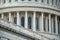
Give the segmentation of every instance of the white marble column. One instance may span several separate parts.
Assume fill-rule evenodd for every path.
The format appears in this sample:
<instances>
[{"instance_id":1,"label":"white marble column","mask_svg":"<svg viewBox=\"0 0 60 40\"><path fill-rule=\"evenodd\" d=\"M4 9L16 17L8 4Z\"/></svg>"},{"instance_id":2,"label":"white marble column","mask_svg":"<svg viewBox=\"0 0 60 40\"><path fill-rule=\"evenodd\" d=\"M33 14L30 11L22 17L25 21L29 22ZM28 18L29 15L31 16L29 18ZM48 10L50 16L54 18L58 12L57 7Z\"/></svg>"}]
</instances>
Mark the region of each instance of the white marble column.
<instances>
[{"instance_id":1,"label":"white marble column","mask_svg":"<svg viewBox=\"0 0 60 40\"><path fill-rule=\"evenodd\" d=\"M58 26L57 19L57 15L55 15L55 24L56 30L56 34L58 34Z\"/></svg>"},{"instance_id":2,"label":"white marble column","mask_svg":"<svg viewBox=\"0 0 60 40\"><path fill-rule=\"evenodd\" d=\"M44 13L42 11L41 16L41 25L40 23L41 27L40 25L40 31L43 32L44 32L44 22L43 24Z\"/></svg>"},{"instance_id":3,"label":"white marble column","mask_svg":"<svg viewBox=\"0 0 60 40\"><path fill-rule=\"evenodd\" d=\"M48 32L48 17L46 15L45 26L46 32Z\"/></svg>"},{"instance_id":4,"label":"white marble column","mask_svg":"<svg viewBox=\"0 0 60 40\"><path fill-rule=\"evenodd\" d=\"M11 12L9 12L9 21L11 21Z\"/></svg>"},{"instance_id":5,"label":"white marble column","mask_svg":"<svg viewBox=\"0 0 60 40\"><path fill-rule=\"evenodd\" d=\"M32 27L33 31L36 31L36 12L33 12L33 21L32 22L33 26Z\"/></svg>"},{"instance_id":6,"label":"white marble column","mask_svg":"<svg viewBox=\"0 0 60 40\"><path fill-rule=\"evenodd\" d=\"M9 20L10 22L14 22L13 19L13 15L12 17L11 12L9 12Z\"/></svg>"},{"instance_id":7,"label":"white marble column","mask_svg":"<svg viewBox=\"0 0 60 40\"><path fill-rule=\"evenodd\" d=\"M18 11L17 14L17 25L20 25L20 16Z\"/></svg>"},{"instance_id":8,"label":"white marble column","mask_svg":"<svg viewBox=\"0 0 60 40\"><path fill-rule=\"evenodd\" d=\"M4 18L4 14L2 12L1 16L2 20Z\"/></svg>"},{"instance_id":9,"label":"white marble column","mask_svg":"<svg viewBox=\"0 0 60 40\"><path fill-rule=\"evenodd\" d=\"M25 28L28 28L28 18L27 11L25 11Z\"/></svg>"},{"instance_id":10,"label":"white marble column","mask_svg":"<svg viewBox=\"0 0 60 40\"><path fill-rule=\"evenodd\" d=\"M49 14L49 31L51 34L51 14Z\"/></svg>"}]
</instances>

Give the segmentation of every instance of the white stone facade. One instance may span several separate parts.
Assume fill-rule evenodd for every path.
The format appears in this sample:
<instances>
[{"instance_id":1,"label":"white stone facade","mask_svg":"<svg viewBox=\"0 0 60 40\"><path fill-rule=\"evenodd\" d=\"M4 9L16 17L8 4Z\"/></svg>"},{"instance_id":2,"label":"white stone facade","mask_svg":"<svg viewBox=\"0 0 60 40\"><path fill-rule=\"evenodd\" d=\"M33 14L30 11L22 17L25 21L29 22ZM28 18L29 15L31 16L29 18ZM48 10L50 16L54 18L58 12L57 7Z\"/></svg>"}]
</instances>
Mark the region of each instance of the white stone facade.
<instances>
[{"instance_id":1,"label":"white stone facade","mask_svg":"<svg viewBox=\"0 0 60 40\"><path fill-rule=\"evenodd\" d=\"M34 39L37 40L39 38L39 40L45 40L46 39L46 40L59 40L60 39L60 31L59 31L60 30L60 0L0 0L0 19L3 19L3 23L1 22L2 20L0 20L0 25L6 26L6 27L10 27L10 26L8 26L8 25L10 25L10 23L12 23L13 26L11 26L12 29L14 29L13 27L14 27L14 25L17 25L18 26L18 29L20 28L19 26L21 26L21 27L26 28L24 30L27 29L27 30L31 30L32 31L32 33L34 32L34 33L37 33L37 34L35 34L37 39ZM1 35L4 35L4 32L7 32L5 36L6 36L7 34L10 34L10 33L1 29L0 32L1 32ZM23 38L23 40L25 40L24 38L26 37L23 37L21 39L19 39L19 37L18 36L16 40L21 40ZM4 37L0 38L1 40L4 40L4 39L7 40L6 38L8 37L4 38ZM34 35L32 34L33 36L32 36L32 39L28 38L26 40L30 39L29 40L32 40L33 39ZM31 35L31 33L29 34L29 31L28 34L26 32L28 31L25 32L27 36L28 34ZM6 21L8 24L4 23L5 21L4 20L6 20ZM39 34L39 35L43 35L43 36L38 36L37 34ZM12 40L14 40L14 38ZM16 30L19 31L19 30ZM9 22L11 22L9 23ZM13 24L15 24L13 25ZM45 38L45 37L47 37ZM9 40L9 38L8 39ZM8 22L7 21L8 21ZM3 23L4 23L4 24ZM6 24L6 25L5 24ZM7 25L7 26L6 25ZM22 31L22 30L21 30ZM4 31L4 32L3 32ZM24 31L23 31L24 32ZM3 34L2 34L3 33ZM12 34L11 34L12 35ZM16 35L15 35L16 36ZM14 36L13 36L14 37ZM11 38L10 38L11 39Z\"/></svg>"}]
</instances>

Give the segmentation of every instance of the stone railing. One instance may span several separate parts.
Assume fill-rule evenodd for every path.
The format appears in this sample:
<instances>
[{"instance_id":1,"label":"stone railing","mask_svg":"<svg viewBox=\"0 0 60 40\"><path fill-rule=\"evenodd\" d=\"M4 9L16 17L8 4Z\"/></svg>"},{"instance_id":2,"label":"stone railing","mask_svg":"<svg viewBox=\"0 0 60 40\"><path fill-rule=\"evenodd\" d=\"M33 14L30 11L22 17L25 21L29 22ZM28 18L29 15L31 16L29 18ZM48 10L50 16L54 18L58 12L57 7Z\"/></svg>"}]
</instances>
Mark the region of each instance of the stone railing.
<instances>
[{"instance_id":1,"label":"stone railing","mask_svg":"<svg viewBox=\"0 0 60 40\"><path fill-rule=\"evenodd\" d=\"M52 4L51 1L48 5L48 3L44 1L43 3L39 1L35 2L36 1L12 1L14 2L9 2L0 4L0 8L10 7L21 6L29 6L40 7L49 8L59 10L60 9L60 5L59 4L57 5Z\"/></svg>"},{"instance_id":2,"label":"stone railing","mask_svg":"<svg viewBox=\"0 0 60 40\"><path fill-rule=\"evenodd\" d=\"M5 28L9 30L14 31L17 33L23 34L24 35L35 39L39 39L40 40L40 39L47 40L53 40L51 39L39 34L39 33L34 32L31 30L24 28L21 26L15 25L15 24L5 20L1 19L0 20L0 27Z\"/></svg>"}]
</instances>

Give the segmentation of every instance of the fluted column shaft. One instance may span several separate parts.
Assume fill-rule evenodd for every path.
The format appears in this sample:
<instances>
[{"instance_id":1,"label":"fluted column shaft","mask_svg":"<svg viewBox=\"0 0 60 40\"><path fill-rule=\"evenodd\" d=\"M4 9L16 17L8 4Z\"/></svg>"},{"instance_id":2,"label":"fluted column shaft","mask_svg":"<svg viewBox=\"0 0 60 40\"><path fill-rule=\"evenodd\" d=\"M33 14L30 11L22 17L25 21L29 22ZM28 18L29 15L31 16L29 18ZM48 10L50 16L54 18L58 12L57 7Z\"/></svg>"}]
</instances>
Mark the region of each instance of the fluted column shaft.
<instances>
[{"instance_id":1,"label":"fluted column shaft","mask_svg":"<svg viewBox=\"0 0 60 40\"><path fill-rule=\"evenodd\" d=\"M20 19L19 12L17 12L17 25L20 25Z\"/></svg>"},{"instance_id":2,"label":"fluted column shaft","mask_svg":"<svg viewBox=\"0 0 60 40\"><path fill-rule=\"evenodd\" d=\"M25 11L25 28L28 28L28 18L27 11Z\"/></svg>"},{"instance_id":3,"label":"fluted column shaft","mask_svg":"<svg viewBox=\"0 0 60 40\"><path fill-rule=\"evenodd\" d=\"M33 12L33 22L32 20L33 25L32 28L33 26L33 31L36 31L36 12Z\"/></svg>"},{"instance_id":4,"label":"fluted column shaft","mask_svg":"<svg viewBox=\"0 0 60 40\"><path fill-rule=\"evenodd\" d=\"M9 12L9 21L12 22L11 12Z\"/></svg>"},{"instance_id":5,"label":"fluted column shaft","mask_svg":"<svg viewBox=\"0 0 60 40\"><path fill-rule=\"evenodd\" d=\"M57 19L57 15L55 15L55 22L56 30L56 34L58 34L58 26Z\"/></svg>"},{"instance_id":6,"label":"fluted column shaft","mask_svg":"<svg viewBox=\"0 0 60 40\"><path fill-rule=\"evenodd\" d=\"M4 14L2 12L1 16L2 20L4 18Z\"/></svg>"}]
</instances>

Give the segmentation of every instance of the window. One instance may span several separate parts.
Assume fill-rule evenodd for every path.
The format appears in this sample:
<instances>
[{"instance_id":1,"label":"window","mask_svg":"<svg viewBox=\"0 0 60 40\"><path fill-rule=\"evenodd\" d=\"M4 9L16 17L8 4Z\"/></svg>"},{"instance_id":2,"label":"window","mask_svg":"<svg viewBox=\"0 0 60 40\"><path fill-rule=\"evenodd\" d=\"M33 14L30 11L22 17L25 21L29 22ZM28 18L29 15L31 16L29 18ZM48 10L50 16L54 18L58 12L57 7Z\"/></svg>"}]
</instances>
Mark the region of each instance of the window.
<instances>
[{"instance_id":1,"label":"window","mask_svg":"<svg viewBox=\"0 0 60 40\"><path fill-rule=\"evenodd\" d=\"M25 20L23 16L21 19L21 26L25 27L24 26L24 20Z\"/></svg>"},{"instance_id":2,"label":"window","mask_svg":"<svg viewBox=\"0 0 60 40\"><path fill-rule=\"evenodd\" d=\"M30 1L32 0L27 0Z\"/></svg>"},{"instance_id":3,"label":"window","mask_svg":"<svg viewBox=\"0 0 60 40\"><path fill-rule=\"evenodd\" d=\"M3 4L4 3L7 1L3 0Z\"/></svg>"},{"instance_id":4,"label":"window","mask_svg":"<svg viewBox=\"0 0 60 40\"><path fill-rule=\"evenodd\" d=\"M55 20L54 21L55 18L53 16L53 23L54 33L56 33L56 31Z\"/></svg>"},{"instance_id":5,"label":"window","mask_svg":"<svg viewBox=\"0 0 60 40\"><path fill-rule=\"evenodd\" d=\"M60 19L58 19L58 32L60 35Z\"/></svg>"},{"instance_id":6,"label":"window","mask_svg":"<svg viewBox=\"0 0 60 40\"><path fill-rule=\"evenodd\" d=\"M53 4L53 0L52 1L52 6Z\"/></svg>"},{"instance_id":7,"label":"window","mask_svg":"<svg viewBox=\"0 0 60 40\"><path fill-rule=\"evenodd\" d=\"M17 1L19 0L14 0Z\"/></svg>"},{"instance_id":8,"label":"window","mask_svg":"<svg viewBox=\"0 0 60 40\"><path fill-rule=\"evenodd\" d=\"M28 17L28 28L31 29L31 17Z\"/></svg>"},{"instance_id":9,"label":"window","mask_svg":"<svg viewBox=\"0 0 60 40\"><path fill-rule=\"evenodd\" d=\"M49 30L49 18L48 20L48 32Z\"/></svg>"},{"instance_id":10,"label":"window","mask_svg":"<svg viewBox=\"0 0 60 40\"><path fill-rule=\"evenodd\" d=\"M23 1L25 0L20 0Z\"/></svg>"},{"instance_id":11,"label":"window","mask_svg":"<svg viewBox=\"0 0 60 40\"><path fill-rule=\"evenodd\" d=\"M49 4L49 0L47 0L47 4Z\"/></svg>"},{"instance_id":12,"label":"window","mask_svg":"<svg viewBox=\"0 0 60 40\"><path fill-rule=\"evenodd\" d=\"M39 0L34 0L37 2Z\"/></svg>"},{"instance_id":13,"label":"window","mask_svg":"<svg viewBox=\"0 0 60 40\"><path fill-rule=\"evenodd\" d=\"M44 16L43 20L44 24L43 23L44 27L44 31L46 31L45 23L46 19Z\"/></svg>"},{"instance_id":14,"label":"window","mask_svg":"<svg viewBox=\"0 0 60 40\"><path fill-rule=\"evenodd\" d=\"M11 0L8 1L11 2Z\"/></svg>"},{"instance_id":15,"label":"window","mask_svg":"<svg viewBox=\"0 0 60 40\"><path fill-rule=\"evenodd\" d=\"M17 17L14 18L14 23L17 24Z\"/></svg>"},{"instance_id":16,"label":"window","mask_svg":"<svg viewBox=\"0 0 60 40\"><path fill-rule=\"evenodd\" d=\"M1 19L1 15L0 13L0 17Z\"/></svg>"},{"instance_id":17,"label":"window","mask_svg":"<svg viewBox=\"0 0 60 40\"><path fill-rule=\"evenodd\" d=\"M40 1L43 3L43 0Z\"/></svg>"}]
</instances>

